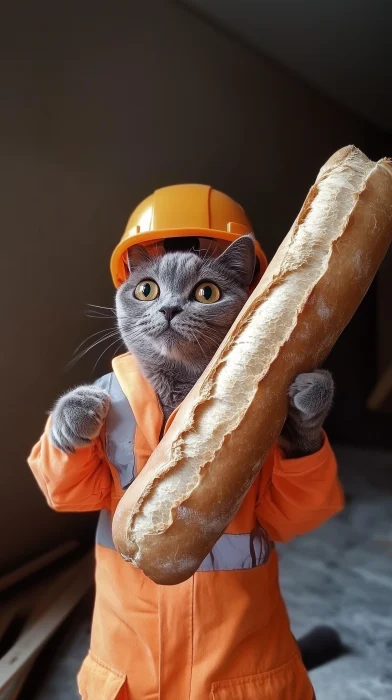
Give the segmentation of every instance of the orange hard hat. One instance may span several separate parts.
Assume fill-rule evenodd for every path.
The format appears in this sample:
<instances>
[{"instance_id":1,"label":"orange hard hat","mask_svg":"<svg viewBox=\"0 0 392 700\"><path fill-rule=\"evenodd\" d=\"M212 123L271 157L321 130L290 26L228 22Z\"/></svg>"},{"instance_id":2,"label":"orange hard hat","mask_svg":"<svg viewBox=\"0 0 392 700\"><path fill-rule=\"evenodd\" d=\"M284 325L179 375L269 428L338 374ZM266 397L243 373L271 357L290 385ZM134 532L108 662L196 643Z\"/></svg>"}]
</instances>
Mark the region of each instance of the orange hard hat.
<instances>
[{"instance_id":1,"label":"orange hard hat","mask_svg":"<svg viewBox=\"0 0 392 700\"><path fill-rule=\"evenodd\" d=\"M126 256L126 251L135 244L150 245L168 238L183 237L198 237L229 244L243 235L252 233L252 227L242 207L226 195L208 186L195 184L185 184L165 187L157 190L143 201L134 211L129 218L125 232L111 257L111 272L114 285L118 287L126 280L129 274ZM256 251L258 262L253 285L259 281L267 266L267 259L260 245L256 242Z\"/></svg>"}]
</instances>

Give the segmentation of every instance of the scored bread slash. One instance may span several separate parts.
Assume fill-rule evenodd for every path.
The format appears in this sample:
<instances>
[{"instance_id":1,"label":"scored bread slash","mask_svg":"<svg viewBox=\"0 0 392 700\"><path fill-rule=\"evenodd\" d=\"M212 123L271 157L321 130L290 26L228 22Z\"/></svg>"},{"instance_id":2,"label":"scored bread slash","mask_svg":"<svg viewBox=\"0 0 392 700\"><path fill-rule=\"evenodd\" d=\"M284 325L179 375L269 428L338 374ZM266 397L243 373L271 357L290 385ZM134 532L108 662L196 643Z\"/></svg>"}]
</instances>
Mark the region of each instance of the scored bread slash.
<instances>
[{"instance_id":1,"label":"scored bread slash","mask_svg":"<svg viewBox=\"0 0 392 700\"><path fill-rule=\"evenodd\" d=\"M287 414L287 390L297 374L314 370L323 362L365 295L391 242L392 232L392 162L385 159L375 163L351 145L340 150L323 166L297 218L259 283L203 374L182 403L170 427L141 472L121 499L113 520L113 538L118 551L154 581L163 584L175 584L187 579L195 572L235 515L281 430Z\"/></svg>"}]
</instances>

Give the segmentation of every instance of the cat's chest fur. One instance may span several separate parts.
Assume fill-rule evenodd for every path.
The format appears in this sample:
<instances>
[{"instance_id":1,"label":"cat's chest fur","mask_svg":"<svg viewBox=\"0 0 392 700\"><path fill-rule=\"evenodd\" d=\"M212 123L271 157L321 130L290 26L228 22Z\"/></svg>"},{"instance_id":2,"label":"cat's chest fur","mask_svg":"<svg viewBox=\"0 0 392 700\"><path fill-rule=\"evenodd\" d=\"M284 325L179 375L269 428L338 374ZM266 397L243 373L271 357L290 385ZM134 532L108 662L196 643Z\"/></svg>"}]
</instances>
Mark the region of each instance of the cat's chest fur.
<instances>
[{"instance_id":1,"label":"cat's chest fur","mask_svg":"<svg viewBox=\"0 0 392 700\"><path fill-rule=\"evenodd\" d=\"M192 372L177 364L173 366L160 367L148 362L142 360L141 365L142 371L154 389L159 399L163 411L165 422L182 401L192 388L197 380L201 370L196 372Z\"/></svg>"}]
</instances>

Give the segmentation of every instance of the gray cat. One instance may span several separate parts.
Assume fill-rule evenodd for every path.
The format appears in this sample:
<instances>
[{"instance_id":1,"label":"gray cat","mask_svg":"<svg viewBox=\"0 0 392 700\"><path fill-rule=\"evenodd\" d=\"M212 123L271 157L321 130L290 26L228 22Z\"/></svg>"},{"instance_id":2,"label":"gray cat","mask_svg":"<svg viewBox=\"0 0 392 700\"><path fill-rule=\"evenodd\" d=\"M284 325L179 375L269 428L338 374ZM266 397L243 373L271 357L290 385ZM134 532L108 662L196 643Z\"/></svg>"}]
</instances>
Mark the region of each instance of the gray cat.
<instances>
[{"instance_id":1,"label":"gray cat","mask_svg":"<svg viewBox=\"0 0 392 700\"><path fill-rule=\"evenodd\" d=\"M256 261L253 236L242 236L217 257L205 252L191 250L192 240L178 239L175 247L181 249L158 256L151 255L141 246L131 247L128 258L130 276L117 292L116 299L117 320L120 333L126 347L137 358L141 371L156 391L166 419L185 397L207 365L247 299L254 272ZM289 414L280 438L280 444L287 457L295 458L316 452L322 445L322 424L331 406L334 386L331 376L325 369L299 375L289 389ZM51 439L58 448L69 453L90 443L99 433L109 408L109 396L95 386L80 386L61 397L55 405L52 416Z\"/></svg>"}]
</instances>

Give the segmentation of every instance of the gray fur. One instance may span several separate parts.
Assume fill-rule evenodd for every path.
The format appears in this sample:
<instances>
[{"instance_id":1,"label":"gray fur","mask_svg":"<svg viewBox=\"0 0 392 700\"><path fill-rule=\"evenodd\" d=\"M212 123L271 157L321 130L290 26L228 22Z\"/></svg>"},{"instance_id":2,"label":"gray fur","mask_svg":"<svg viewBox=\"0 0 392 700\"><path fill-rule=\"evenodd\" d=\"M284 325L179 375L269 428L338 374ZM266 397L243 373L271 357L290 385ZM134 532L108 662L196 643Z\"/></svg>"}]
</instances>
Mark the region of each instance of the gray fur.
<instances>
[{"instance_id":1,"label":"gray fur","mask_svg":"<svg viewBox=\"0 0 392 700\"><path fill-rule=\"evenodd\" d=\"M247 299L249 286L252 280L255 263L253 236L246 236L235 242L218 258L200 255L189 252L175 252L151 259L141 247L132 248L129 260L130 276L117 293L116 304L119 329L127 349L137 357L141 369L158 394L166 418L185 397L209 362ZM195 300L193 294L196 287L203 281L214 282L221 290L221 299L213 304L203 304ZM160 295L156 300L149 302L136 300L134 290L140 282L151 278L159 285ZM160 311L168 308L177 309L176 315L168 322L167 314Z\"/></svg>"},{"instance_id":2,"label":"gray fur","mask_svg":"<svg viewBox=\"0 0 392 700\"><path fill-rule=\"evenodd\" d=\"M160 400L165 418L178 406L193 386L209 362L246 301L255 266L254 236L244 236L231 245L220 257L215 258L207 253L171 252L158 257L151 257L141 245L130 249L129 262L130 276L117 292L116 305L118 327L127 349L136 356L142 372L154 388ZM288 457L301 456L318 450L321 445L321 425L332 403L333 381L328 372L320 371L298 376L289 391L289 414L280 439L280 444ZM90 443L99 433L109 409L109 396L95 386L81 386L60 398L53 411L51 436L55 445L64 452L71 452ZM205 281L214 282L221 289L221 298L214 304L203 304L195 300L193 294L197 285ZM161 290L156 300L140 302L133 294L139 282L152 278Z\"/></svg>"},{"instance_id":3,"label":"gray fur","mask_svg":"<svg viewBox=\"0 0 392 700\"><path fill-rule=\"evenodd\" d=\"M298 375L288 391L289 405L289 410L287 419L279 440L281 446L287 457L294 458L311 454L319 450L322 444L322 435L321 431L322 425L331 408L334 394L334 384L331 374L325 370L317 370L310 373L305 373Z\"/></svg>"},{"instance_id":4,"label":"gray fur","mask_svg":"<svg viewBox=\"0 0 392 700\"><path fill-rule=\"evenodd\" d=\"M109 395L104 391L94 386L87 385L78 387L67 393L58 400L52 413L51 430L51 439L55 446L66 453L73 453L75 449L87 446L99 433L105 421L110 405Z\"/></svg>"}]
</instances>

